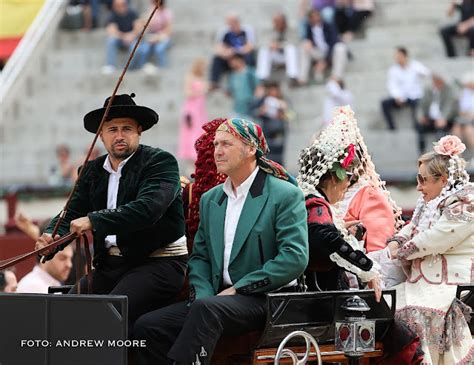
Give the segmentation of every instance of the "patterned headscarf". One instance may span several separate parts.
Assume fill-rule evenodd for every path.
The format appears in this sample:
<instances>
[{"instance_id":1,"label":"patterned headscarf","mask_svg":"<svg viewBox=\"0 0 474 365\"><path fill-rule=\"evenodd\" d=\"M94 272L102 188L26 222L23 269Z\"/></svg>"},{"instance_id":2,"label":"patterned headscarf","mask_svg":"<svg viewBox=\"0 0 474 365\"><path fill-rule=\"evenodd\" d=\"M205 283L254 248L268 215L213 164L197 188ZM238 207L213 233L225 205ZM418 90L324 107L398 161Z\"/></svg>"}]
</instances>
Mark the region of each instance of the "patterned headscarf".
<instances>
[{"instance_id":1,"label":"patterned headscarf","mask_svg":"<svg viewBox=\"0 0 474 365\"><path fill-rule=\"evenodd\" d=\"M249 146L256 148L257 165L266 172L278 178L289 182L296 186L297 186L296 179L288 173L288 171L279 164L265 157L264 157L269 151L267 143L261 127L256 123L246 120L238 118L231 119L228 119L220 125L217 131L224 131L231 134Z\"/></svg>"}]
</instances>

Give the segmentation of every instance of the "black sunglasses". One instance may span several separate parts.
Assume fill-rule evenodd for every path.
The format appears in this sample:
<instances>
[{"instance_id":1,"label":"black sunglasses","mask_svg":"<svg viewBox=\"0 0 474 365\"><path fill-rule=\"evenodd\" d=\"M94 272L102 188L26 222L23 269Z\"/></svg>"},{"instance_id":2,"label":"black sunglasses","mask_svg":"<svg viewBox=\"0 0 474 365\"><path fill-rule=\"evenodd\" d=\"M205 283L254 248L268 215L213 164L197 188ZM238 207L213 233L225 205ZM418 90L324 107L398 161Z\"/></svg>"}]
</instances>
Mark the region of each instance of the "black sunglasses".
<instances>
[{"instance_id":1,"label":"black sunglasses","mask_svg":"<svg viewBox=\"0 0 474 365\"><path fill-rule=\"evenodd\" d=\"M418 184L423 185L427 183L428 177L432 176L434 177L438 177L438 175L432 175L424 176L418 173L416 177Z\"/></svg>"}]
</instances>

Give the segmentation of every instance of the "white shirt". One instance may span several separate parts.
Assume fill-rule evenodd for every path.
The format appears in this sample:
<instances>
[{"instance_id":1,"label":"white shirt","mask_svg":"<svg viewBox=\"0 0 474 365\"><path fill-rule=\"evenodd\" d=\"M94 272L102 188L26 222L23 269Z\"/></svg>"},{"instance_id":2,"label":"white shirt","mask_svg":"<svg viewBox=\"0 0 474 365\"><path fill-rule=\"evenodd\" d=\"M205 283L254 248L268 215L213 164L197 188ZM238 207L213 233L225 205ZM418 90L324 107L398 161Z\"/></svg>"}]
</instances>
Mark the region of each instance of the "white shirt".
<instances>
[{"instance_id":1,"label":"white shirt","mask_svg":"<svg viewBox=\"0 0 474 365\"><path fill-rule=\"evenodd\" d=\"M437 120L442 118L442 115L439 102L440 100L440 94L439 90L434 88L433 91L433 98L429 108L429 118L433 120Z\"/></svg>"},{"instance_id":2,"label":"white shirt","mask_svg":"<svg viewBox=\"0 0 474 365\"><path fill-rule=\"evenodd\" d=\"M353 97L351 92L345 89L342 89L340 85L334 80L331 80L326 83L326 95L324 103L323 120L324 124L328 124L333 118L334 108L341 106L348 105L353 106Z\"/></svg>"},{"instance_id":3,"label":"white shirt","mask_svg":"<svg viewBox=\"0 0 474 365\"><path fill-rule=\"evenodd\" d=\"M459 100L459 111L462 113L470 114L472 118L473 115L474 117L474 90L468 88L464 88L461 93Z\"/></svg>"},{"instance_id":4,"label":"white shirt","mask_svg":"<svg viewBox=\"0 0 474 365\"><path fill-rule=\"evenodd\" d=\"M122 169L124 166L133 155L133 154L126 159L120 162L118 166L117 171L113 170L112 166L109 159L109 156L107 156L104 162L103 167L109 174L107 200L107 209L115 209L117 205L117 200L118 192ZM105 239L105 247L109 248L116 245L116 235L108 235Z\"/></svg>"},{"instance_id":5,"label":"white shirt","mask_svg":"<svg viewBox=\"0 0 474 365\"><path fill-rule=\"evenodd\" d=\"M402 101L406 101L406 99L420 99L423 95L423 87L422 78L430 75L429 69L419 62L415 60L411 60L405 67L402 67L398 64L391 66L388 72L388 79L387 86L391 97L397 99L401 99Z\"/></svg>"},{"instance_id":6,"label":"white shirt","mask_svg":"<svg viewBox=\"0 0 474 365\"><path fill-rule=\"evenodd\" d=\"M51 286L57 286L61 285L61 282L57 280L44 270L37 265L36 265L31 272L24 276L19 282L17 288L17 293L48 293L48 288Z\"/></svg>"},{"instance_id":7,"label":"white shirt","mask_svg":"<svg viewBox=\"0 0 474 365\"><path fill-rule=\"evenodd\" d=\"M224 252L223 275L223 285L233 285L228 270L231 253L237 226L239 221L242 210L250 188L259 170L258 166L252 173L241 185L236 188L236 194L233 190L230 178L227 178L223 186L223 191L227 194L228 199L225 218L224 237Z\"/></svg>"},{"instance_id":8,"label":"white shirt","mask_svg":"<svg viewBox=\"0 0 474 365\"><path fill-rule=\"evenodd\" d=\"M326 41L324 37L324 34L322 25L316 25L312 27L312 34L313 40L317 49L319 49L325 56L329 50L329 46Z\"/></svg>"}]
</instances>

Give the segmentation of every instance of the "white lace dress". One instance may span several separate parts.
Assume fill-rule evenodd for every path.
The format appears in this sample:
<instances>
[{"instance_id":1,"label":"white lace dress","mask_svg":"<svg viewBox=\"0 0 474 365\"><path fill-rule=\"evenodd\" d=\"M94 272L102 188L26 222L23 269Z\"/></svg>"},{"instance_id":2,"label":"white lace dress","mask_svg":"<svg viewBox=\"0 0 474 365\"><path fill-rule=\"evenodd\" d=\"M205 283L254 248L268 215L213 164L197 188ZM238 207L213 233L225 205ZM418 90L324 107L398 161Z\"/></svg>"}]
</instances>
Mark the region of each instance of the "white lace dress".
<instances>
[{"instance_id":1,"label":"white lace dress","mask_svg":"<svg viewBox=\"0 0 474 365\"><path fill-rule=\"evenodd\" d=\"M399 258L406 266L407 281L395 287L397 292L397 318L406 322L420 337L425 355L423 365L461 365L474 364L474 348L472 338L467 323L471 311L470 307L455 299L458 284L473 284L474 280L474 184L468 184L463 188L442 198L442 200L436 199L426 204L420 204L411 223L404 227L396 236L403 244L398 253Z\"/></svg>"}]
</instances>

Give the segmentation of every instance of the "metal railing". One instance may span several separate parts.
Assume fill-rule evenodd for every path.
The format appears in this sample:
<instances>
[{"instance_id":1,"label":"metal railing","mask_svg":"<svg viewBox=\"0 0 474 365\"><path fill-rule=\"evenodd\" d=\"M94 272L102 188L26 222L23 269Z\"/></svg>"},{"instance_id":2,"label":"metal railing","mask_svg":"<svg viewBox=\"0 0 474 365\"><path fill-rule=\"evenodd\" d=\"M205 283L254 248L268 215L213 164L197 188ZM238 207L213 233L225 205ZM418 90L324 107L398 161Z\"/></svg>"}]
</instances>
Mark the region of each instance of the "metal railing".
<instances>
[{"instance_id":1,"label":"metal railing","mask_svg":"<svg viewBox=\"0 0 474 365\"><path fill-rule=\"evenodd\" d=\"M287 335L280 344L276 353L274 361L275 365L280 365L280 359L287 357L291 358L294 365L302 365L306 364L310 356L315 354L311 350L311 346L313 346L317 357L318 365L322 365L322 362L320 350L316 340L308 333L304 331L294 331ZM296 337L302 337L305 341L306 346L306 350L304 354L296 353L290 349L285 348L287 342ZM297 358L302 355L301 359Z\"/></svg>"}]
</instances>

